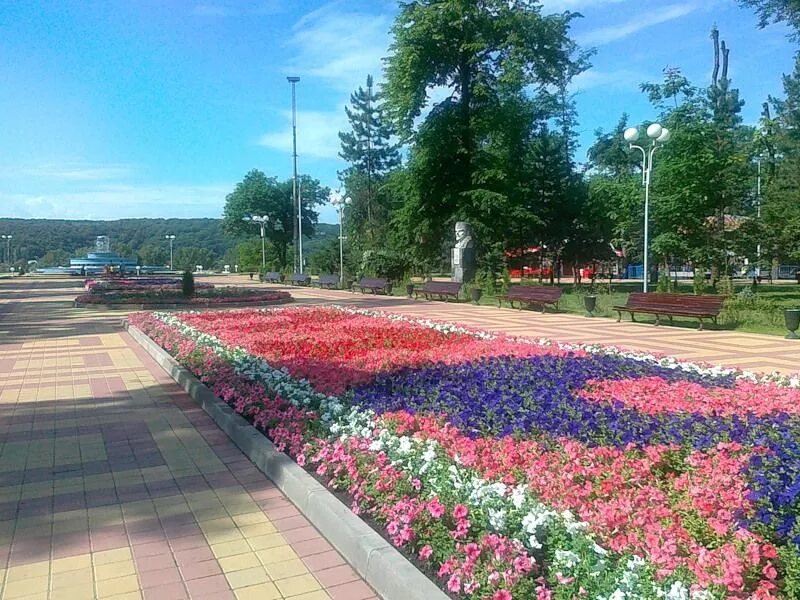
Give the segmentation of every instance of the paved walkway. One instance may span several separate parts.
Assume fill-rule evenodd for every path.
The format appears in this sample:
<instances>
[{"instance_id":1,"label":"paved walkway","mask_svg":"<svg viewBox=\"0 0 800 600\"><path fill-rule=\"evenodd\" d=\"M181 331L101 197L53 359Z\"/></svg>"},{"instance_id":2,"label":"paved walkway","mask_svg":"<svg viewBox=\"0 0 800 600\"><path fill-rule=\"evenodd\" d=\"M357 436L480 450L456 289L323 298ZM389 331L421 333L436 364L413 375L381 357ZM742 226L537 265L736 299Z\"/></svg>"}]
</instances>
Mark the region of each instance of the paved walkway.
<instances>
[{"instance_id":1,"label":"paved walkway","mask_svg":"<svg viewBox=\"0 0 800 600\"><path fill-rule=\"evenodd\" d=\"M85 600L97 598L173 600L183 598L295 599L299 600L375 598L373 592L270 481L248 461L227 437L120 328L121 314L71 309L70 302L77 292L75 281L0 281L0 600L23 599Z\"/></svg>"},{"instance_id":2,"label":"paved walkway","mask_svg":"<svg viewBox=\"0 0 800 600\"><path fill-rule=\"evenodd\" d=\"M346 292L293 287L287 288L299 302L311 303L326 302L337 302L400 313L411 316L456 322L486 330L535 337L545 337L554 340L618 346L641 351L672 355L683 359L737 367L756 372L779 372L788 374L800 372L800 341L786 340L780 337L711 329L701 331L691 328L624 322L618 323L613 319L584 317L579 315L559 313L542 314L537 311L472 305L468 303L448 303L437 301L409 300L402 297L385 297ZM219 284L251 285L245 276L231 276L210 279ZM280 287L267 284L255 284L276 288Z\"/></svg>"}]
</instances>

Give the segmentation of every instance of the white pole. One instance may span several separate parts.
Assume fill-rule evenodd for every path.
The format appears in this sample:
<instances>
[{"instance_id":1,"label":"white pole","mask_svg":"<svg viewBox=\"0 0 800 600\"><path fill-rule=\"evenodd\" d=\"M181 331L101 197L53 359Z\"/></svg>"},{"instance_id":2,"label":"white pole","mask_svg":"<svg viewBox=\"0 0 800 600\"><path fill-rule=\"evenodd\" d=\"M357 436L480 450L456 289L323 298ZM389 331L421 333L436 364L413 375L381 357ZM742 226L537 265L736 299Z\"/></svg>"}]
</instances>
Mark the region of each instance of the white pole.
<instances>
[{"instance_id":1,"label":"white pole","mask_svg":"<svg viewBox=\"0 0 800 600\"><path fill-rule=\"evenodd\" d=\"M343 289L344 276L343 269L343 206L339 206L339 222L340 234L339 238L340 244L340 288Z\"/></svg>"},{"instance_id":2,"label":"white pole","mask_svg":"<svg viewBox=\"0 0 800 600\"><path fill-rule=\"evenodd\" d=\"M760 224L761 214L761 159L760 155L757 159L758 174L757 175L757 217ZM761 259L761 244L760 241L757 245L757 263L755 271L757 278L761 275L760 269Z\"/></svg>"},{"instance_id":3,"label":"white pole","mask_svg":"<svg viewBox=\"0 0 800 600\"><path fill-rule=\"evenodd\" d=\"M262 221L260 224L260 229L262 245L262 274L265 270L265 225Z\"/></svg>"},{"instance_id":4,"label":"white pole","mask_svg":"<svg viewBox=\"0 0 800 600\"><path fill-rule=\"evenodd\" d=\"M648 293L649 265L649 200L650 178L652 163L652 149L650 155L650 160L645 162L645 196L644 219L644 254L643 267L644 271L643 286L643 292Z\"/></svg>"},{"instance_id":5,"label":"white pole","mask_svg":"<svg viewBox=\"0 0 800 600\"><path fill-rule=\"evenodd\" d=\"M304 270L302 232L302 186L298 185L298 237L299 261L299 272L302 276Z\"/></svg>"}]
</instances>

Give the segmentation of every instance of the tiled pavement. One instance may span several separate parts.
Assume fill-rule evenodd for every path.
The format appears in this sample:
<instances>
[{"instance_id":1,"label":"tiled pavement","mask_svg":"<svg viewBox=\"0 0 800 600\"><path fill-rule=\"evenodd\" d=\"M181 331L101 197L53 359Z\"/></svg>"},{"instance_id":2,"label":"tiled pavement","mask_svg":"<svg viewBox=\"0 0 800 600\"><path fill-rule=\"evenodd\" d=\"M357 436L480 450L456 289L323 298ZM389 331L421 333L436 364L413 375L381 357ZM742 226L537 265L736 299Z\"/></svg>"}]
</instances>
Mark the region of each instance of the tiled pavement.
<instances>
[{"instance_id":1,"label":"tiled pavement","mask_svg":"<svg viewBox=\"0 0 800 600\"><path fill-rule=\"evenodd\" d=\"M298 302L309 303L335 302L366 308L371 308L418 317L454 322L486 330L538 338L542 337L565 342L612 345L629 349L677 356L682 359L736 367L755 372L778 372L789 374L800 372L800 341L786 340L780 337L710 329L702 331L692 328L624 322L618 323L613 319L584 317L579 315L560 313L541 314L537 311L472 305L468 303L414 300L398 297L387 297L365 294L295 287L287 288ZM240 277L241 284L246 285L246 281Z\"/></svg>"},{"instance_id":2,"label":"tiled pavement","mask_svg":"<svg viewBox=\"0 0 800 600\"><path fill-rule=\"evenodd\" d=\"M1 283L0 288L0 599L128 599L231 598L268 600L276 598L357 600L375 597L373 592L282 494L136 344L119 326L121 315L70 309L67 300L76 294L69 282Z\"/></svg>"}]
</instances>

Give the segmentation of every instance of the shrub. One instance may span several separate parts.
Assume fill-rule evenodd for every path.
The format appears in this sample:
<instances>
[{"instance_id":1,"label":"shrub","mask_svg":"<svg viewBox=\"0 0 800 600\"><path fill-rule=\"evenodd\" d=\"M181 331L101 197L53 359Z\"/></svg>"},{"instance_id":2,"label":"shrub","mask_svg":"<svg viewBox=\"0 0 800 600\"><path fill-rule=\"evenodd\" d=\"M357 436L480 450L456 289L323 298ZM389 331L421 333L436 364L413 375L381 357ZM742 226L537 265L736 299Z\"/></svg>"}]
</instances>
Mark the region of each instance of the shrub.
<instances>
[{"instance_id":1,"label":"shrub","mask_svg":"<svg viewBox=\"0 0 800 600\"><path fill-rule=\"evenodd\" d=\"M195 292L195 284L194 277L191 271L187 270L183 273L182 280L182 292L185 297L190 297L194 296Z\"/></svg>"},{"instance_id":2,"label":"shrub","mask_svg":"<svg viewBox=\"0 0 800 600\"><path fill-rule=\"evenodd\" d=\"M703 266L695 265L694 269L693 284L693 290L695 295L703 295L705 291L706 284L705 279L705 270Z\"/></svg>"}]
</instances>

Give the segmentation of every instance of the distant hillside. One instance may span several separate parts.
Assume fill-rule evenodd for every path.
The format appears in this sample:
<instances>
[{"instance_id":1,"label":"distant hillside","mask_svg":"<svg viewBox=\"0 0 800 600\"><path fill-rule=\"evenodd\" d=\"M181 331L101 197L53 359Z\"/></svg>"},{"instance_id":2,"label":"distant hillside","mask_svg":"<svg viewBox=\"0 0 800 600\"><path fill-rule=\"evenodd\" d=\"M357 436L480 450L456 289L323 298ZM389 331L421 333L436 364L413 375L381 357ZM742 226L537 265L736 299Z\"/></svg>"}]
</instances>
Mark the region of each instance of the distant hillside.
<instances>
[{"instance_id":1,"label":"distant hillside","mask_svg":"<svg viewBox=\"0 0 800 600\"><path fill-rule=\"evenodd\" d=\"M145 246L169 248L164 236L176 235L175 248L201 248L210 252L215 258L220 259L241 240L227 237L222 233L222 219L126 219L109 221L30 219L18 219L0 218L0 234L12 234L12 255L15 261L39 260L49 253L66 253L72 256L84 253L93 247L95 238L101 234L111 237L112 248L126 254L136 254ZM304 250L310 255L321 242L338 236L338 225L319 224L314 239L304 241ZM0 251L0 260L4 256L5 246ZM257 228L253 235L257 238Z\"/></svg>"}]
</instances>

